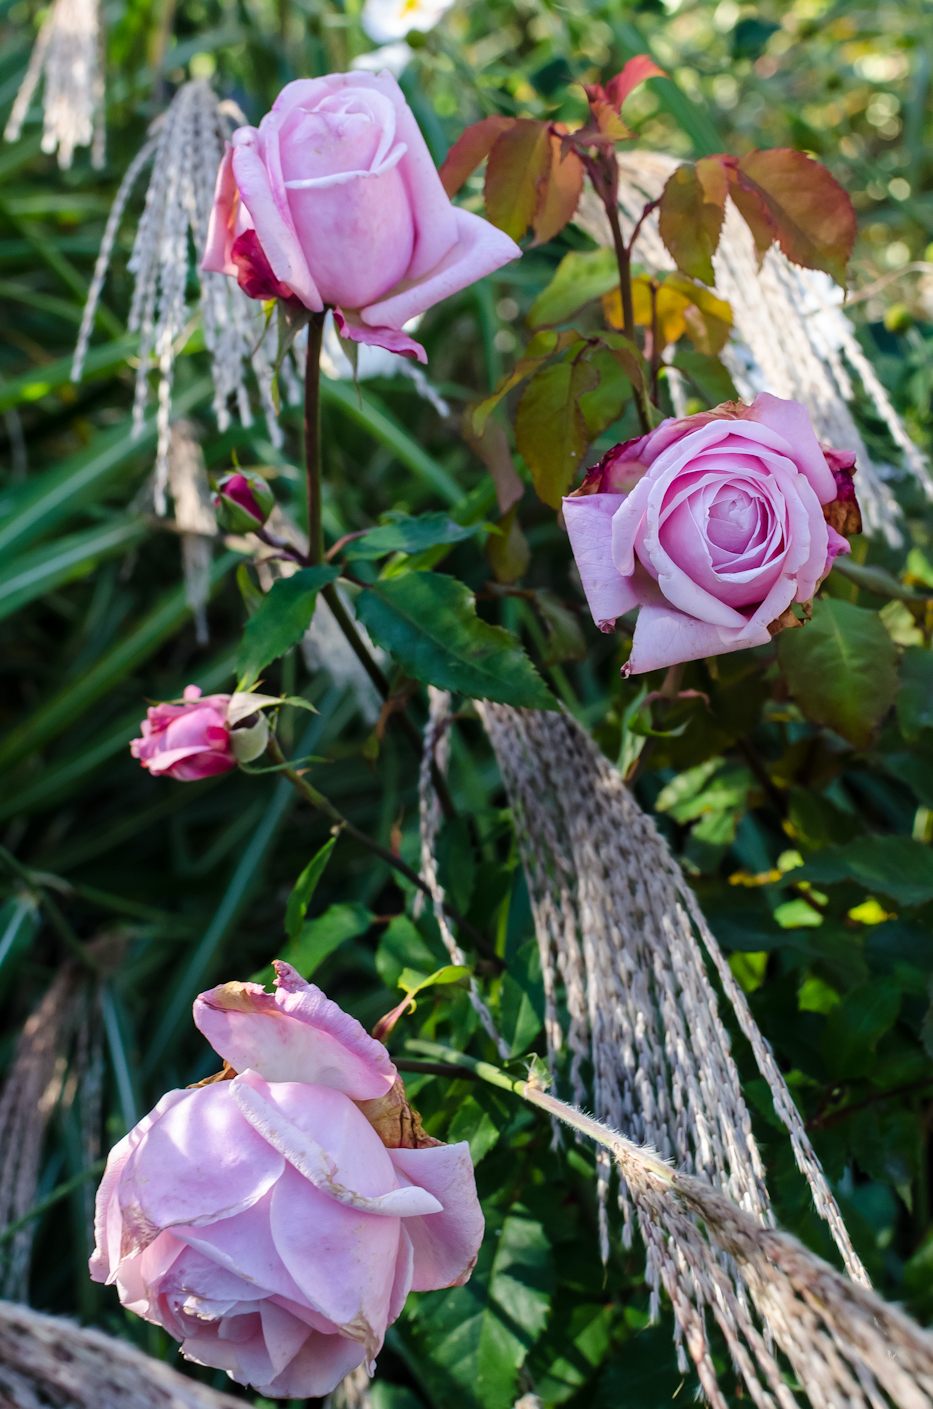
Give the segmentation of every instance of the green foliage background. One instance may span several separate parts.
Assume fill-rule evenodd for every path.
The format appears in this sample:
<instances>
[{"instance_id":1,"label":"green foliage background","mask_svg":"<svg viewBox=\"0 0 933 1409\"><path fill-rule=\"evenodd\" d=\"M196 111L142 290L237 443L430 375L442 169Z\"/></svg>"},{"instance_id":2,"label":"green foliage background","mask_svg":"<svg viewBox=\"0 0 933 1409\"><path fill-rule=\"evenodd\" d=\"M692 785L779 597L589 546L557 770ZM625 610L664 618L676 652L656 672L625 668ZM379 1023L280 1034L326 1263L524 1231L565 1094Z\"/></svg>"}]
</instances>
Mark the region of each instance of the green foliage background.
<instances>
[{"instance_id":1,"label":"green foliage background","mask_svg":"<svg viewBox=\"0 0 933 1409\"><path fill-rule=\"evenodd\" d=\"M256 122L285 81L347 67L366 48L356 0L115 0L108 5L108 168L94 174L83 152L66 174L40 153L37 122L0 156L0 408L19 412L27 463L8 416L0 463L0 841L26 867L38 870L79 938L119 934L118 961L107 977L105 1149L168 1088L203 1078L216 1064L188 1017L193 994L213 982L250 976L283 950L285 906L295 880L327 837L327 824L275 776L231 775L188 786L148 777L127 753L146 700L176 697L186 683L229 689L246 614L231 552L217 548L209 646L199 648L184 600L177 539L139 517L135 498L151 469L154 435L130 439L126 259L142 194L125 220L85 382L73 390L66 376L83 300L112 195L149 122L187 75L208 76ZM806 1116L861 1255L882 1293L933 1319L931 1207L933 826L933 516L863 398L854 407L874 457L891 464L908 540L902 552L862 540L853 555L890 578L829 578L811 626L770 648L690 665L683 684L708 695L675 706L635 785L682 859ZM582 118L582 96L571 80L605 78L646 45L674 78L640 88L625 111L645 144L683 154L790 144L818 154L851 191L861 219L853 282L866 288L922 259L933 236L929 87L932 6L924 0L851 3L613 3L461 2L419 46L402 82L438 162L466 124L490 112ZM470 1141L489 1228L478 1268L468 1287L411 1298L380 1359L375 1409L506 1409L526 1390L552 1405L657 1408L679 1389L668 1317L649 1329L640 1248L598 1261L592 1158L579 1146L551 1152L549 1126L509 1098L465 1082L418 1075L407 1083L431 1134ZM526 340L523 317L564 253L586 242L574 231L430 312L422 327L431 378L455 410L443 421L407 379L365 383L360 406L345 383L325 392L326 532L329 542L395 511L449 510L463 524L495 516L491 480L458 435L458 410L493 387ZM516 1056L540 1049L542 1000L531 916L503 791L479 723L465 717L453 731L450 781L460 818L441 833L441 880L505 965L477 963ZM482 601L481 615L518 633L547 681L614 759L633 758L640 681L619 682L628 643L593 629L570 575L566 536L529 487L517 513L532 554L520 585L551 595ZM446 960L432 919L412 920L412 894L350 839L338 840L296 944L302 970L368 1026L396 1002L403 967L429 972ZM313 778L351 820L417 865L416 757L392 723L378 748L353 693L291 653L265 673L266 688L307 695L321 713L284 710L279 735L287 752L317 755ZM904 273L852 308L863 343L919 445L931 445L933 286L930 269ZM121 1311L113 1293L88 1282L86 1207L80 1188L39 1220L29 1289L34 1306L78 1315L172 1360L175 1343ZM6 873L0 919L1 1061L10 1064L17 1034L70 951L30 885ZM301 521L299 420L287 410L285 451L274 452L261 428L218 435L210 415L206 356L195 332L177 363L175 400L197 421L209 467L270 465L279 502ZM734 1038L781 1222L826 1256L834 1256L741 1038ZM425 993L392 1042L419 1035L485 1053L465 992L454 985ZM0 118L5 120L44 10L0 0ZM39 1198L84 1168L75 1112L62 1108L49 1127ZM400 567L439 567L481 594L490 575L480 535ZM478 177L465 200L481 207Z\"/></svg>"}]
</instances>

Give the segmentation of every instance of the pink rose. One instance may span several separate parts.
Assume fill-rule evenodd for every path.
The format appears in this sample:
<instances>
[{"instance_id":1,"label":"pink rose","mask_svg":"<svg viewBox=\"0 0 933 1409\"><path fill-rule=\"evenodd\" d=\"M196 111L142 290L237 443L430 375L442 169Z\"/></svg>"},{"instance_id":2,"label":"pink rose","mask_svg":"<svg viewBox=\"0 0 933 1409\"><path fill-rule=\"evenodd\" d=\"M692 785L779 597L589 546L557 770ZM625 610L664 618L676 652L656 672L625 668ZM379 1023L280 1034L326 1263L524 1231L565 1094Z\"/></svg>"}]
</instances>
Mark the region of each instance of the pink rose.
<instances>
[{"instance_id":1,"label":"pink rose","mask_svg":"<svg viewBox=\"0 0 933 1409\"><path fill-rule=\"evenodd\" d=\"M215 511L223 526L234 532L248 532L264 525L270 514L275 503L273 494L265 480L255 472L238 471L225 474L216 481L216 493L213 500Z\"/></svg>"},{"instance_id":2,"label":"pink rose","mask_svg":"<svg viewBox=\"0 0 933 1409\"><path fill-rule=\"evenodd\" d=\"M652 432L611 450L564 503L565 523L592 615L602 631L612 630L618 617L639 606L631 657L623 674L637 674L685 661L768 643L793 602L808 602L837 554L850 548L833 523L839 488L834 470L851 486L852 455L822 450L803 405L762 392L750 407L738 401L686 418L666 420Z\"/></svg>"},{"instance_id":3,"label":"pink rose","mask_svg":"<svg viewBox=\"0 0 933 1409\"><path fill-rule=\"evenodd\" d=\"M152 775L166 774L179 781L195 781L230 770L238 764L251 762L266 750L270 729L262 709L279 704L277 697L241 692L203 697L199 686L190 685L184 689L182 703L161 703L148 709L147 719L141 722L142 737L131 741L131 752Z\"/></svg>"},{"instance_id":4,"label":"pink rose","mask_svg":"<svg viewBox=\"0 0 933 1409\"><path fill-rule=\"evenodd\" d=\"M189 685L184 691L182 704L161 703L148 709L146 719L141 723L142 737L130 741L131 752L152 775L166 774L180 781L194 781L228 771L236 766L237 760L232 749L227 714L231 696L224 694L203 697L200 687Z\"/></svg>"},{"instance_id":5,"label":"pink rose","mask_svg":"<svg viewBox=\"0 0 933 1409\"><path fill-rule=\"evenodd\" d=\"M487 221L450 203L415 119L392 75L354 72L292 82L285 87L258 128L242 127L234 133L219 172L202 269L234 275L251 298L289 298L316 312L333 305L342 336L427 360L423 349L402 331L405 322L520 255L518 245Z\"/></svg>"},{"instance_id":6,"label":"pink rose","mask_svg":"<svg viewBox=\"0 0 933 1409\"><path fill-rule=\"evenodd\" d=\"M422 1291L465 1283L475 1262L484 1228L467 1144L387 1149L359 1105L393 1092L398 1074L384 1046L287 964L278 962L274 996L255 984L227 984L201 995L194 1004L195 1023L239 1076L171 1093L112 1150L97 1197L92 1278L115 1284L123 1305L174 1335L188 1360L218 1368L264 1395L300 1399L327 1394L350 1371L364 1362L370 1374L388 1324L398 1318L410 1289Z\"/></svg>"}]
</instances>

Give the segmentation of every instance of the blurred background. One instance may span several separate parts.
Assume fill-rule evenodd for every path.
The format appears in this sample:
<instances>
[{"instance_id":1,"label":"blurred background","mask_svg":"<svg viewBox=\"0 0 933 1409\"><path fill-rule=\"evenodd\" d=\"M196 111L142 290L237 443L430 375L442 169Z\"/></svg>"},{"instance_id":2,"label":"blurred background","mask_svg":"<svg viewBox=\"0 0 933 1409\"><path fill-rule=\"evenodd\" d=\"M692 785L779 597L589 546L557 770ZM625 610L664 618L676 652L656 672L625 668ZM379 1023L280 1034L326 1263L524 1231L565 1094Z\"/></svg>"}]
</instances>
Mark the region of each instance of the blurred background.
<instances>
[{"instance_id":1,"label":"blurred background","mask_svg":"<svg viewBox=\"0 0 933 1409\"><path fill-rule=\"evenodd\" d=\"M925 1L760 3L457 0L433 28L405 30L416 5L389 7L392 52L375 56L356 0L104 0L107 150L100 170L81 146L68 170L42 151L38 94L17 140L0 145L0 1062L12 1074L0 1106L0 1292L98 1325L236 1394L224 1375L183 1366L169 1337L121 1311L113 1292L88 1282L89 1208L100 1158L164 1091L208 1076L217 1061L190 1024L191 998L210 983L253 976L281 949L287 894L329 830L277 777L233 774L191 785L150 778L128 754L147 701L176 698L187 683L229 690L246 609L237 576L244 545L214 539L206 629L198 629L186 597L178 525L152 514L153 428L133 439L134 345L125 336L133 280L126 267L147 184L139 180L120 222L84 381L69 381L72 351L109 210L122 176L181 83L202 78L256 123L291 79L387 63L397 74L438 164L466 125L490 113L582 120L581 83L608 79L633 54L648 50L674 81L644 84L625 107L639 145L681 156L791 145L818 156L850 192L859 220L848 316L917 447L930 450L933 383L933 172L930 95L933 6ZM927 986L933 967L929 898L895 908L883 889L849 879L821 896L840 926L820 949L791 905L804 903L782 883L788 847L809 853L860 836L933 836L933 716L922 684L914 724L855 751L788 705L768 659L725 656L713 681L699 663L685 682L712 695L712 716L656 748L636 787L689 867L709 913L780 1057L876 1285L926 1320L933 1315L928 1153L933 1090ZM468 1290L412 1299L388 1340L373 1393L375 1409L508 1409L525 1392L547 1405L656 1407L679 1390L669 1317L649 1328L639 1246L599 1264L591 1156L581 1148L550 1152L550 1131L497 1097L421 1076L409 1087L432 1134L470 1141L491 1230L526 1229L493 1246ZM557 240L429 312L417 333L429 352L428 383L374 362L357 397L334 348L324 395L325 529L330 542L391 512L451 507L464 523L497 516L490 477L459 434L462 409L494 385L528 339L523 317L565 253L590 243L573 225ZM267 675L266 688L307 695L320 712L283 711L279 733L286 751L319 757L314 780L355 823L417 865L416 759L401 731L375 729L378 705L326 622ZM481 594L481 614L518 632L554 690L617 758L637 682L619 682L626 644L593 629L571 573L565 533L528 484L520 508L519 580L535 601L490 593L491 566L474 539L453 548L443 565ZM488 974L492 1003L517 1053L540 1049L542 1002L532 921L504 793L479 721L465 716L452 736L450 783L462 817L441 832L441 877L460 910L494 940L507 976ZM314 898L313 979L368 1026L396 1002L400 968L444 961L435 929L385 866L342 837ZM217 431L194 272L187 289L193 317L177 349L173 395L210 472L255 464L270 478L284 522L303 525L300 409L285 404L276 446L256 401L254 424ZM903 545L867 542L859 555L911 584L933 590L933 516L875 408L858 392L853 408L864 440L905 510ZM736 1045L781 1220L828 1258L832 1253L740 1040ZM0 123L9 115L46 9L28 0L0 0ZM433 990L407 1029L459 1045L478 1042L465 993ZM899 649L930 654L930 611L844 585L847 599L880 612ZM870 1059L839 1077L820 1055L830 1021ZM772 785L798 809L783 819L737 742L753 737ZM865 1018L849 991L881 980L894 997L883 1015ZM482 211L479 174L460 197ZM13 1188L26 1167L26 1203Z\"/></svg>"}]
</instances>

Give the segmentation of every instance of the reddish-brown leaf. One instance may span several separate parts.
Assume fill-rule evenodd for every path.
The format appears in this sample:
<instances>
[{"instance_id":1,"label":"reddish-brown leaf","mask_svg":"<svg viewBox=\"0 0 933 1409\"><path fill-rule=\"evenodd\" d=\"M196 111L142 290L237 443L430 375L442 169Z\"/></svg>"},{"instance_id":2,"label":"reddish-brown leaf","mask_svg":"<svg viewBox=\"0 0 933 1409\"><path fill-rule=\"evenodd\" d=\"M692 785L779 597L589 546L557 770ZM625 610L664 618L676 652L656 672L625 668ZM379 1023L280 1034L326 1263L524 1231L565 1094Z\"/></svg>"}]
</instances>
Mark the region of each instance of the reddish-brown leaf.
<instances>
[{"instance_id":1,"label":"reddish-brown leaf","mask_svg":"<svg viewBox=\"0 0 933 1409\"><path fill-rule=\"evenodd\" d=\"M583 185L584 169L580 158L574 153L563 149L562 139L567 130L564 124L554 124L550 134L551 159L549 171L538 183L538 202L532 221L535 234L534 245L543 244L558 234L573 216L576 211Z\"/></svg>"},{"instance_id":2,"label":"reddish-brown leaf","mask_svg":"<svg viewBox=\"0 0 933 1409\"><path fill-rule=\"evenodd\" d=\"M606 85L605 95L618 111L627 97L639 84L651 77L666 77L664 70L659 67L648 54L639 54L628 60L621 72L613 77Z\"/></svg>"},{"instance_id":3,"label":"reddish-brown leaf","mask_svg":"<svg viewBox=\"0 0 933 1409\"><path fill-rule=\"evenodd\" d=\"M444 189L449 197L453 197L467 178L488 155L500 135L515 124L516 119L502 115L492 115L467 128L448 153L439 173Z\"/></svg>"},{"instance_id":4,"label":"reddish-brown leaf","mask_svg":"<svg viewBox=\"0 0 933 1409\"><path fill-rule=\"evenodd\" d=\"M659 230L664 243L682 272L711 286L715 280L712 259L719 242L728 187L727 173L716 158L703 158L694 165L684 165L675 170L665 185L659 209Z\"/></svg>"},{"instance_id":5,"label":"reddish-brown leaf","mask_svg":"<svg viewBox=\"0 0 933 1409\"><path fill-rule=\"evenodd\" d=\"M540 197L539 182L548 178L552 162L549 124L537 120L519 119L499 135L489 154L484 189L487 219L517 241L522 238L535 215Z\"/></svg>"},{"instance_id":6,"label":"reddish-brown leaf","mask_svg":"<svg viewBox=\"0 0 933 1409\"><path fill-rule=\"evenodd\" d=\"M752 151L739 159L731 192L742 214L749 220L738 192L757 199L774 228L774 235L786 257L794 263L828 273L843 287L856 232L856 217L848 194L823 165L803 153L787 147L761 151ZM759 235L750 221L759 248Z\"/></svg>"}]
</instances>

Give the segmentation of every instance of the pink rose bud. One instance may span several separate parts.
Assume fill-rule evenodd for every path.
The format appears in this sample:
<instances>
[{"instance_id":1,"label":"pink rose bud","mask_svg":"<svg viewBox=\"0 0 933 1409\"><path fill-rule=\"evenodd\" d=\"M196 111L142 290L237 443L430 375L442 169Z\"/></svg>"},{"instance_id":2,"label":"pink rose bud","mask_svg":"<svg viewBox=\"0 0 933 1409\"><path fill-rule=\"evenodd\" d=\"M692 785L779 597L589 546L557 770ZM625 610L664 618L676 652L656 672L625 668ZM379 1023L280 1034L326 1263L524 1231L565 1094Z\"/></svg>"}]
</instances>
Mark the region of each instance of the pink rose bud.
<instances>
[{"instance_id":1,"label":"pink rose bud","mask_svg":"<svg viewBox=\"0 0 933 1409\"><path fill-rule=\"evenodd\" d=\"M231 770L237 763L231 744L231 732L227 722L227 712L231 696L223 694L202 697L200 687L189 685L184 691L182 704L163 703L149 708L141 725L142 737L131 741L131 754L153 775L165 774L179 781L194 781Z\"/></svg>"},{"instance_id":2,"label":"pink rose bud","mask_svg":"<svg viewBox=\"0 0 933 1409\"><path fill-rule=\"evenodd\" d=\"M283 298L315 311L334 306L342 336L427 360L423 348L402 332L405 322L519 256L521 250L508 236L475 214L451 205L414 117L395 79L387 73L354 72L292 82L285 87L258 128L243 126L234 133L219 172L202 269L234 276L250 298Z\"/></svg>"},{"instance_id":3,"label":"pink rose bud","mask_svg":"<svg viewBox=\"0 0 933 1409\"><path fill-rule=\"evenodd\" d=\"M409 1291L461 1285L469 1278L484 1232L468 1144L388 1149L364 1111L377 1110L396 1089L397 1072L384 1047L288 965L278 962L273 996L256 984L229 983L199 996L193 1007L196 1024L227 1065L224 1080L170 1093L111 1151L96 1203L96 1248L90 1264L92 1278L116 1286L122 1305L175 1336L188 1360L219 1368L262 1395L301 1399L327 1394L360 1363L371 1373L387 1327L399 1316Z\"/></svg>"},{"instance_id":4,"label":"pink rose bud","mask_svg":"<svg viewBox=\"0 0 933 1409\"><path fill-rule=\"evenodd\" d=\"M274 496L266 481L254 471L238 471L223 475L215 481L216 494L213 501L216 514L222 528L229 532L246 533L264 525L274 506Z\"/></svg>"},{"instance_id":5,"label":"pink rose bud","mask_svg":"<svg viewBox=\"0 0 933 1409\"><path fill-rule=\"evenodd\" d=\"M738 401L693 416L666 420L652 432L612 449L586 476L578 491L563 501L565 521L591 613L602 631L612 630L618 617L638 607L632 653L624 674L637 674L682 662L764 644L789 621L790 604L808 602L838 553L850 551L841 531L854 532L858 516L851 476L854 456L821 448L803 405L762 392L750 407Z\"/></svg>"}]
</instances>

